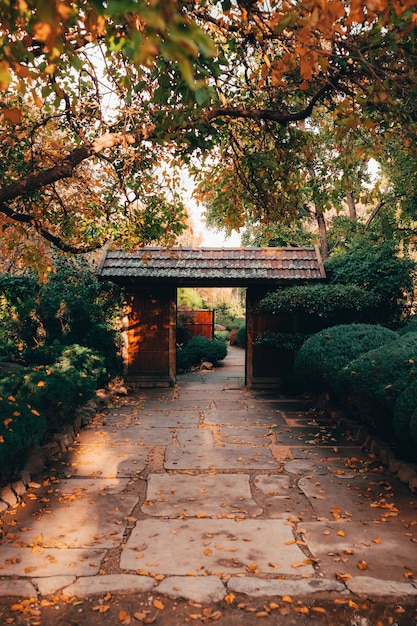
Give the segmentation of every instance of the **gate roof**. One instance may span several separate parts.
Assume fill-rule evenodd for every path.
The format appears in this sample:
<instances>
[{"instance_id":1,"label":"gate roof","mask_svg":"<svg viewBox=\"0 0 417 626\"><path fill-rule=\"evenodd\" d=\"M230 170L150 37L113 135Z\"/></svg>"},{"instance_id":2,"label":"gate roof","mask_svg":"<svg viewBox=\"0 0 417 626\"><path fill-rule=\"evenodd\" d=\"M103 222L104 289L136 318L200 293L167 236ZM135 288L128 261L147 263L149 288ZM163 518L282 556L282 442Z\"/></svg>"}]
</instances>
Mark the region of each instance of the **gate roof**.
<instances>
[{"instance_id":1,"label":"gate roof","mask_svg":"<svg viewBox=\"0 0 417 626\"><path fill-rule=\"evenodd\" d=\"M304 282L326 278L318 247L256 248L177 248L145 247L131 253L119 250L107 250L98 270L99 277L123 284L130 283L140 284L152 282L175 284L179 286L246 286L256 284L271 284Z\"/></svg>"}]
</instances>

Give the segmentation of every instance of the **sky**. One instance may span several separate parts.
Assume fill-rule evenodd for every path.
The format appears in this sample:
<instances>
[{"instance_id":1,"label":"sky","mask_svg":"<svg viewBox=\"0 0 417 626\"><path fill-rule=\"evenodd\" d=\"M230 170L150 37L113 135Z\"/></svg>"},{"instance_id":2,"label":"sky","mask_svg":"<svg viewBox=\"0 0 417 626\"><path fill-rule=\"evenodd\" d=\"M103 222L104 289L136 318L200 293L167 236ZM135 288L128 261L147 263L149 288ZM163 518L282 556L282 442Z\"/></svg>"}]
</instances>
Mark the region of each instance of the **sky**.
<instances>
[{"instance_id":1,"label":"sky","mask_svg":"<svg viewBox=\"0 0 417 626\"><path fill-rule=\"evenodd\" d=\"M202 212L204 211L204 207L199 206L192 202L190 207L188 207L193 224L194 234L202 236L202 247L218 247L235 248L241 246L239 234L235 231L233 231L232 235L226 239L224 233L221 233L210 230L206 227L204 217L203 219Z\"/></svg>"}]
</instances>

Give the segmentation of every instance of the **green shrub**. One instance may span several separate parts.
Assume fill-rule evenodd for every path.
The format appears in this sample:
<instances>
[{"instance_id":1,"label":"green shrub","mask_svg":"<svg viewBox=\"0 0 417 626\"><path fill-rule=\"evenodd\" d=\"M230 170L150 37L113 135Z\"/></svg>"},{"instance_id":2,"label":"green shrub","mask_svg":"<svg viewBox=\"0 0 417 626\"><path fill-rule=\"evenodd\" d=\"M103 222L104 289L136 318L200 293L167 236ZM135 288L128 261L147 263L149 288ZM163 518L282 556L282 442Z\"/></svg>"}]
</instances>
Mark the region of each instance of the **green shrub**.
<instances>
[{"instance_id":1,"label":"green shrub","mask_svg":"<svg viewBox=\"0 0 417 626\"><path fill-rule=\"evenodd\" d=\"M0 477L7 478L13 474L14 470L21 468L25 459L25 452L30 448L37 445L41 442L46 430L47 425L45 417L25 402L20 402L13 396L0 396L0 412L1 416L0 425Z\"/></svg>"},{"instance_id":2,"label":"green shrub","mask_svg":"<svg viewBox=\"0 0 417 626\"><path fill-rule=\"evenodd\" d=\"M305 342L308 338L308 335L301 333L291 333L267 331L259 335L256 340L256 344L274 347L274 348L290 350L298 350Z\"/></svg>"},{"instance_id":3,"label":"green shrub","mask_svg":"<svg viewBox=\"0 0 417 626\"><path fill-rule=\"evenodd\" d=\"M182 370L188 369L190 367L198 365L203 361L209 361L215 364L224 359L227 354L227 348L226 341L197 336L189 340L182 348L177 350L177 369Z\"/></svg>"},{"instance_id":4,"label":"green shrub","mask_svg":"<svg viewBox=\"0 0 417 626\"><path fill-rule=\"evenodd\" d=\"M229 331L225 330L215 330L214 333L214 338L218 340L220 340L227 341L229 338Z\"/></svg>"},{"instance_id":5,"label":"green shrub","mask_svg":"<svg viewBox=\"0 0 417 626\"><path fill-rule=\"evenodd\" d=\"M410 439L417 445L417 380L412 382L406 388L399 396L394 405L393 422L394 432L397 439L403 443L410 445Z\"/></svg>"},{"instance_id":6,"label":"green shrub","mask_svg":"<svg viewBox=\"0 0 417 626\"><path fill-rule=\"evenodd\" d=\"M246 348L247 336L246 330L246 326L244 323L238 330L236 336L236 345L242 348Z\"/></svg>"},{"instance_id":7,"label":"green shrub","mask_svg":"<svg viewBox=\"0 0 417 626\"><path fill-rule=\"evenodd\" d=\"M333 389L340 370L357 357L373 348L377 348L397 339L398 335L393 331L379 325L355 324L349 325L339 325L327 328L307 339L300 349L295 359L294 366L294 372L298 380L307 386L323 389L328 388Z\"/></svg>"},{"instance_id":8,"label":"green shrub","mask_svg":"<svg viewBox=\"0 0 417 626\"><path fill-rule=\"evenodd\" d=\"M396 400L417 377L417 335L409 334L374 350L369 351L351 362L346 367L342 369L337 378L338 392L345 397L353 398L359 410L362 402L370 416L362 415L376 425L385 421L385 425L392 420L393 411Z\"/></svg>"},{"instance_id":9,"label":"green shrub","mask_svg":"<svg viewBox=\"0 0 417 626\"><path fill-rule=\"evenodd\" d=\"M15 397L20 404L28 403L31 407L45 417L50 428L57 428L60 424L73 420L73 412L76 406L84 404L94 395L99 380L104 370L103 363L103 358L99 357L89 349L82 346L75 345L64 349L56 363L26 368L0 380L0 397Z\"/></svg>"},{"instance_id":10,"label":"green shrub","mask_svg":"<svg viewBox=\"0 0 417 626\"><path fill-rule=\"evenodd\" d=\"M377 308L381 301L380 297L376 293L366 291L362 288L354 285L330 284L313 284L296 286L280 289L270 293L261 300L259 304L260 311L267 314L290 313L297 313L327 319L346 319L351 322L360 321L369 316L369 312Z\"/></svg>"}]
</instances>

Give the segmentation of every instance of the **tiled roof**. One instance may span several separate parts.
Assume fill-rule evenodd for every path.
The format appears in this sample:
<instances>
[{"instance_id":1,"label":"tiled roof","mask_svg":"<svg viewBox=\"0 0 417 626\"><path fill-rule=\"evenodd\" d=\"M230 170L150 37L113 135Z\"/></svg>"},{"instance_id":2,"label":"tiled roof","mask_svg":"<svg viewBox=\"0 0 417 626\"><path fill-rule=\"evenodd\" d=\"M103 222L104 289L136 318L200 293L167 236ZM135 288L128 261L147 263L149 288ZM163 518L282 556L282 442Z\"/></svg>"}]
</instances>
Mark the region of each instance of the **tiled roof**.
<instances>
[{"instance_id":1,"label":"tiled roof","mask_svg":"<svg viewBox=\"0 0 417 626\"><path fill-rule=\"evenodd\" d=\"M185 248L170 248L145 247L131 254L120 250L108 250L100 266L98 273L101 278L119 282L151 282L175 283L182 286L205 285L210 284L218 286L242 286L256 283L289 282L324 279L325 275L319 252L316 247L296 248L201 248L197 249Z\"/></svg>"}]
</instances>

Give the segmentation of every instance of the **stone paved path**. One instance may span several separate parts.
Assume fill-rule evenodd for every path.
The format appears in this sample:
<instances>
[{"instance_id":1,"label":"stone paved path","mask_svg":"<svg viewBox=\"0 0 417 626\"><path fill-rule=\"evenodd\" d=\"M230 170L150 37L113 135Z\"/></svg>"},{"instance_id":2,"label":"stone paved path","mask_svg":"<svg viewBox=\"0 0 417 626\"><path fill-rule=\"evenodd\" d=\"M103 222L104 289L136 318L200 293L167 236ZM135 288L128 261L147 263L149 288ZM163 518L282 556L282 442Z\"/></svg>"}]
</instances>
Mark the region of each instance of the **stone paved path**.
<instances>
[{"instance_id":1,"label":"stone paved path","mask_svg":"<svg viewBox=\"0 0 417 626\"><path fill-rule=\"evenodd\" d=\"M44 597L59 591L71 596L137 591L159 593L200 602L217 602L231 592L260 596L326 594L330 597L381 596L417 596L417 497L344 433L335 430L307 399L283 397L269 391L248 391L243 385L243 351L233 349L222 367L213 372L198 372L180 377L178 388L141 390L98 415L80 435L70 450L33 485L21 505L6 513L0 550L0 596Z\"/></svg>"}]
</instances>

